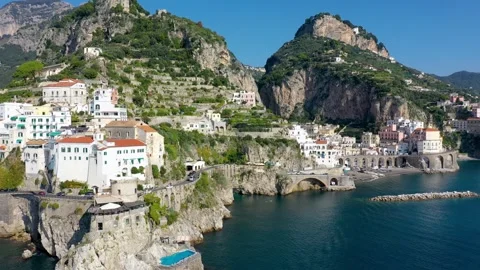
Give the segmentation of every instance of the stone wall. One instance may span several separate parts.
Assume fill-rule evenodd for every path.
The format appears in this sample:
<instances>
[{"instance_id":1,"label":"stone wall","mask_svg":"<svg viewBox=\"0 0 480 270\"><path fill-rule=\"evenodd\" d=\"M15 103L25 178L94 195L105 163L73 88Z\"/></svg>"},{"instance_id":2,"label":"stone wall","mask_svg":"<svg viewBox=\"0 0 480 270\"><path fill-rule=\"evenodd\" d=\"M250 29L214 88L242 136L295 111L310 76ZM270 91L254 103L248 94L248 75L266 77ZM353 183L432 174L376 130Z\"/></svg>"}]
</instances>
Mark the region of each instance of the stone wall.
<instances>
[{"instance_id":1,"label":"stone wall","mask_svg":"<svg viewBox=\"0 0 480 270\"><path fill-rule=\"evenodd\" d=\"M138 230L140 229L144 230L148 226L147 222L145 218L145 214L148 210L148 207L143 207L141 208L135 209L125 212L117 214L107 215L92 215L91 218L90 228L90 232L106 232L119 230L130 229ZM103 227L101 231L99 229L99 223L101 223Z\"/></svg>"}]
</instances>

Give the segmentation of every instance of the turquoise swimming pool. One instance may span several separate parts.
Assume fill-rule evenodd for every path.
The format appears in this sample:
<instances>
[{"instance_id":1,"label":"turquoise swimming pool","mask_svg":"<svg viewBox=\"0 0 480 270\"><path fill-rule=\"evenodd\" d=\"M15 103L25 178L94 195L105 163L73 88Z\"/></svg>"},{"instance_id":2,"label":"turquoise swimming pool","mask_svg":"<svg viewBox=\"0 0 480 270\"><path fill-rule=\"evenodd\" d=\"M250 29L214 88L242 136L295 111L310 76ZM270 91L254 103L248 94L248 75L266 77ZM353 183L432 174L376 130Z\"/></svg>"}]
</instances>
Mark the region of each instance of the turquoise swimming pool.
<instances>
[{"instance_id":1,"label":"turquoise swimming pool","mask_svg":"<svg viewBox=\"0 0 480 270\"><path fill-rule=\"evenodd\" d=\"M195 254L195 252L191 250L183 250L183 251L175 253L171 255L164 257L163 256L160 260L160 264L164 266L172 266L177 264L183 260Z\"/></svg>"}]
</instances>

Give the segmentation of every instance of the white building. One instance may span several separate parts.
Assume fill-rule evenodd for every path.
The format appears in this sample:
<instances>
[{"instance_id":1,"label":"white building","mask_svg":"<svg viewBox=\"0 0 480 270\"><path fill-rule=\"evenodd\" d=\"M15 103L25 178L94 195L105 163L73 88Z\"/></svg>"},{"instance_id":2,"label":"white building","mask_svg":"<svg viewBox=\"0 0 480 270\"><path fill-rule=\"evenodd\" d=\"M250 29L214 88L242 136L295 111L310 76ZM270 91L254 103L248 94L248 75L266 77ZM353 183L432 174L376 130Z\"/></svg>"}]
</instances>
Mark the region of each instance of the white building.
<instances>
[{"instance_id":1,"label":"white building","mask_svg":"<svg viewBox=\"0 0 480 270\"><path fill-rule=\"evenodd\" d=\"M96 140L92 137L70 137L59 140L55 146L55 154L51 161L54 165L54 173L59 181L62 182L69 180L74 180L87 183L91 187L95 187L99 190L109 189L110 185L110 181L118 177L133 176L141 180L145 181L145 174L141 171L148 166L148 161L146 145L141 141L134 139L118 139ZM135 173L138 169L140 173Z\"/></svg>"},{"instance_id":2,"label":"white building","mask_svg":"<svg viewBox=\"0 0 480 270\"><path fill-rule=\"evenodd\" d=\"M216 113L212 110L208 110L205 114L205 117L210 120L216 122L220 122L221 120L221 115L220 113Z\"/></svg>"},{"instance_id":3,"label":"white building","mask_svg":"<svg viewBox=\"0 0 480 270\"><path fill-rule=\"evenodd\" d=\"M61 127L71 125L71 115L67 108L61 107L39 106L37 107L29 106L20 110L17 110L18 114L8 113L9 117L0 122L0 136L1 144L5 147L7 152L16 147L24 147L27 140L33 140L53 138L59 136Z\"/></svg>"},{"instance_id":4,"label":"white building","mask_svg":"<svg viewBox=\"0 0 480 270\"><path fill-rule=\"evenodd\" d=\"M10 119L10 117L19 115L24 114L25 111L29 111L33 108L33 104L23 103L4 103L0 104L0 120Z\"/></svg>"},{"instance_id":5,"label":"white building","mask_svg":"<svg viewBox=\"0 0 480 270\"><path fill-rule=\"evenodd\" d=\"M56 83L50 84L43 87L43 101L48 103L66 105L73 107L80 108L84 108L87 103L88 92L87 91L87 87L85 83L79 80L71 79L65 79Z\"/></svg>"},{"instance_id":6,"label":"white building","mask_svg":"<svg viewBox=\"0 0 480 270\"><path fill-rule=\"evenodd\" d=\"M236 103L240 105L241 104L247 106L254 107L256 104L256 99L255 94L254 92L240 91L241 92L236 92L234 93L232 98L232 102Z\"/></svg>"},{"instance_id":7,"label":"white building","mask_svg":"<svg viewBox=\"0 0 480 270\"><path fill-rule=\"evenodd\" d=\"M319 140L315 143L319 146L320 146L318 150L316 150L315 157L316 164L320 167L325 168L332 168L339 165L339 163L338 159L341 154L341 150L339 149L329 148L327 143L328 142Z\"/></svg>"},{"instance_id":8,"label":"white building","mask_svg":"<svg viewBox=\"0 0 480 270\"><path fill-rule=\"evenodd\" d=\"M102 128L112 121L128 121L127 108L117 108L116 105L118 102L118 91L115 89L104 89L100 88L94 91L94 97L90 107L90 111L94 118L93 121L98 128Z\"/></svg>"},{"instance_id":9,"label":"white building","mask_svg":"<svg viewBox=\"0 0 480 270\"><path fill-rule=\"evenodd\" d=\"M84 55L88 58L95 58L100 56L103 52L101 48L93 47L85 47L84 50Z\"/></svg>"},{"instance_id":10,"label":"white building","mask_svg":"<svg viewBox=\"0 0 480 270\"><path fill-rule=\"evenodd\" d=\"M357 35L361 32L360 31L358 27L354 27L356 28L353 28L353 33L354 31L355 35Z\"/></svg>"},{"instance_id":11,"label":"white building","mask_svg":"<svg viewBox=\"0 0 480 270\"><path fill-rule=\"evenodd\" d=\"M182 124L182 128L186 131L197 131L200 133L208 135L209 134L213 134L214 132L214 127L212 121L208 119L204 118L200 118L200 119L191 120Z\"/></svg>"},{"instance_id":12,"label":"white building","mask_svg":"<svg viewBox=\"0 0 480 270\"><path fill-rule=\"evenodd\" d=\"M362 136L362 139L361 146L367 148L374 147L380 144L380 138L378 134L374 134L370 132L364 132Z\"/></svg>"},{"instance_id":13,"label":"white building","mask_svg":"<svg viewBox=\"0 0 480 270\"><path fill-rule=\"evenodd\" d=\"M46 171L46 159L44 147L48 141L44 140L31 140L26 143L26 146L23 150L22 161L26 162L25 163L25 173L27 176L32 175L37 175L41 171Z\"/></svg>"}]
</instances>

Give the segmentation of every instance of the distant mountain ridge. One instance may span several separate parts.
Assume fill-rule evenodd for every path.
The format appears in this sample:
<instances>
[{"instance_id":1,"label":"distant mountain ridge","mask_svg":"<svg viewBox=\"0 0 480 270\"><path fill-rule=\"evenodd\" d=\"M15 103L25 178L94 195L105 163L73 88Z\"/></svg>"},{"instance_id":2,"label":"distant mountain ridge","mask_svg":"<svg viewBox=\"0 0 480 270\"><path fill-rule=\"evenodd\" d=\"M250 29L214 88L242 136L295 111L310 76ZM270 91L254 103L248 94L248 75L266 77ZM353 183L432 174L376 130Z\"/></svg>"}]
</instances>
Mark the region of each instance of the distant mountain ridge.
<instances>
[{"instance_id":1,"label":"distant mountain ridge","mask_svg":"<svg viewBox=\"0 0 480 270\"><path fill-rule=\"evenodd\" d=\"M48 20L57 15L73 8L71 4L58 0L29 0L25 1L15 1L7 4L0 8L0 38L13 35L21 28L28 25L38 24Z\"/></svg>"},{"instance_id":2,"label":"distant mountain ridge","mask_svg":"<svg viewBox=\"0 0 480 270\"><path fill-rule=\"evenodd\" d=\"M480 73L476 72L460 71L461 72L456 72L448 76L436 76L438 79L450 84L451 84L456 87L465 89L469 89L478 90L480 93Z\"/></svg>"}]
</instances>

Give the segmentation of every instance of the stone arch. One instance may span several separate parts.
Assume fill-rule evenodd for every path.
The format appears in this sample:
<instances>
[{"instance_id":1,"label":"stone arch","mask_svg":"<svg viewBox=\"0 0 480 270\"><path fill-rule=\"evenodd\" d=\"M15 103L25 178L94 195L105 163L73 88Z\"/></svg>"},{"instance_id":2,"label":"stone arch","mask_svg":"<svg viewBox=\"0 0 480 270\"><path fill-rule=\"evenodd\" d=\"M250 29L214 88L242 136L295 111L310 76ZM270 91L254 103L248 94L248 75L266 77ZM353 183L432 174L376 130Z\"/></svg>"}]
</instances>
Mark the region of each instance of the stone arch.
<instances>
[{"instance_id":1,"label":"stone arch","mask_svg":"<svg viewBox=\"0 0 480 270\"><path fill-rule=\"evenodd\" d=\"M366 168L367 164L367 159L366 158L362 158L361 165L362 168Z\"/></svg>"},{"instance_id":2,"label":"stone arch","mask_svg":"<svg viewBox=\"0 0 480 270\"><path fill-rule=\"evenodd\" d=\"M430 162L429 158L424 156L424 157L421 158L421 162L423 169L429 169L430 167Z\"/></svg>"},{"instance_id":3,"label":"stone arch","mask_svg":"<svg viewBox=\"0 0 480 270\"><path fill-rule=\"evenodd\" d=\"M354 167L359 167L358 159L356 158L354 158Z\"/></svg>"},{"instance_id":4,"label":"stone arch","mask_svg":"<svg viewBox=\"0 0 480 270\"><path fill-rule=\"evenodd\" d=\"M370 168L374 168L377 164L376 159L372 157L369 163L370 167Z\"/></svg>"},{"instance_id":5,"label":"stone arch","mask_svg":"<svg viewBox=\"0 0 480 270\"><path fill-rule=\"evenodd\" d=\"M385 159L382 157L381 156L378 160L378 167L381 168L385 167Z\"/></svg>"},{"instance_id":6,"label":"stone arch","mask_svg":"<svg viewBox=\"0 0 480 270\"><path fill-rule=\"evenodd\" d=\"M343 158L339 158L338 161L341 167L342 165L342 168L345 164L345 162Z\"/></svg>"},{"instance_id":7,"label":"stone arch","mask_svg":"<svg viewBox=\"0 0 480 270\"><path fill-rule=\"evenodd\" d=\"M328 186L320 180L316 178L313 177L309 178L308 177L299 181L295 184L292 187L293 190L302 190L300 191L307 190L321 190L326 188Z\"/></svg>"},{"instance_id":8,"label":"stone arch","mask_svg":"<svg viewBox=\"0 0 480 270\"><path fill-rule=\"evenodd\" d=\"M393 168L393 162L391 158L387 158L386 161L386 166L387 168L392 166Z\"/></svg>"},{"instance_id":9,"label":"stone arch","mask_svg":"<svg viewBox=\"0 0 480 270\"><path fill-rule=\"evenodd\" d=\"M437 162L436 167L439 169L443 169L444 167L444 157L440 155L436 157L436 164Z\"/></svg>"},{"instance_id":10,"label":"stone arch","mask_svg":"<svg viewBox=\"0 0 480 270\"><path fill-rule=\"evenodd\" d=\"M452 168L453 166L454 158L452 154L448 154L446 157L446 159L444 165L445 167L443 168Z\"/></svg>"},{"instance_id":11,"label":"stone arch","mask_svg":"<svg viewBox=\"0 0 480 270\"><path fill-rule=\"evenodd\" d=\"M330 185L333 186L338 186L339 182L338 179L334 178L333 177L330 181Z\"/></svg>"},{"instance_id":12,"label":"stone arch","mask_svg":"<svg viewBox=\"0 0 480 270\"><path fill-rule=\"evenodd\" d=\"M352 166L350 158L346 158L345 160L345 164L349 166L350 168Z\"/></svg>"}]
</instances>

